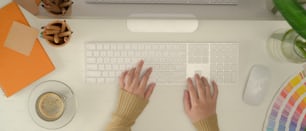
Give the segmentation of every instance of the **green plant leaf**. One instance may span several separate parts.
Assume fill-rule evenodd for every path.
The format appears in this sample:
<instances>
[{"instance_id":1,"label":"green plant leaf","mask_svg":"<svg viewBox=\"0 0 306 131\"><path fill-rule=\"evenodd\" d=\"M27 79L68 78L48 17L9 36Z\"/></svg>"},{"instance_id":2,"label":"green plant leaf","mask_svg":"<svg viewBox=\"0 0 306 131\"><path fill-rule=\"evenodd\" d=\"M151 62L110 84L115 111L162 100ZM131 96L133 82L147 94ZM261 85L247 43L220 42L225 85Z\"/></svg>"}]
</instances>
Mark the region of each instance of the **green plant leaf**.
<instances>
[{"instance_id":1,"label":"green plant leaf","mask_svg":"<svg viewBox=\"0 0 306 131\"><path fill-rule=\"evenodd\" d=\"M300 41L302 40L298 40L295 42L296 46L298 46L304 48L306 48L306 42Z\"/></svg>"},{"instance_id":2,"label":"green plant leaf","mask_svg":"<svg viewBox=\"0 0 306 131\"><path fill-rule=\"evenodd\" d=\"M306 58L306 51L305 50L306 46L306 42L304 42L300 40L296 40L295 45L299 51L300 52L302 53L304 58Z\"/></svg>"},{"instance_id":3,"label":"green plant leaf","mask_svg":"<svg viewBox=\"0 0 306 131\"><path fill-rule=\"evenodd\" d=\"M302 54L304 59L305 57L306 59L306 50L305 52L304 48L298 47L297 48Z\"/></svg>"},{"instance_id":4,"label":"green plant leaf","mask_svg":"<svg viewBox=\"0 0 306 131\"><path fill-rule=\"evenodd\" d=\"M306 11L301 4L299 4L297 0L273 0L276 7L280 12L282 15L292 27L295 31L305 39L306 39Z\"/></svg>"}]
</instances>

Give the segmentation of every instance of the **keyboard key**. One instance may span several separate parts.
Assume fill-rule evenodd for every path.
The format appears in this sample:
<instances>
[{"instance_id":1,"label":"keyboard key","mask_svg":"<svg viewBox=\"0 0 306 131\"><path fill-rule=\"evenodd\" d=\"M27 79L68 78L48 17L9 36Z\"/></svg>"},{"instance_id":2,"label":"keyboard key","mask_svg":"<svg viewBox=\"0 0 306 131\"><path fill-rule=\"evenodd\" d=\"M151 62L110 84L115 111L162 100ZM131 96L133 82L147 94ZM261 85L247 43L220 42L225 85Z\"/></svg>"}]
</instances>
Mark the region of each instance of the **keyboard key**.
<instances>
[{"instance_id":1,"label":"keyboard key","mask_svg":"<svg viewBox=\"0 0 306 131\"><path fill-rule=\"evenodd\" d=\"M92 64L92 63L96 63L96 58L87 58L86 62Z\"/></svg>"},{"instance_id":2,"label":"keyboard key","mask_svg":"<svg viewBox=\"0 0 306 131\"><path fill-rule=\"evenodd\" d=\"M103 49L103 45L98 44L97 46L97 50L102 50Z\"/></svg>"},{"instance_id":3,"label":"keyboard key","mask_svg":"<svg viewBox=\"0 0 306 131\"><path fill-rule=\"evenodd\" d=\"M99 63L99 64L104 62L103 58L99 57L98 59L97 57L97 63Z\"/></svg>"},{"instance_id":4,"label":"keyboard key","mask_svg":"<svg viewBox=\"0 0 306 131\"><path fill-rule=\"evenodd\" d=\"M105 78L98 78L97 81L97 83L104 83L105 82Z\"/></svg>"},{"instance_id":5,"label":"keyboard key","mask_svg":"<svg viewBox=\"0 0 306 131\"><path fill-rule=\"evenodd\" d=\"M116 72L112 71L110 72L109 73L110 78L111 77L115 77L115 73Z\"/></svg>"},{"instance_id":6,"label":"keyboard key","mask_svg":"<svg viewBox=\"0 0 306 131\"><path fill-rule=\"evenodd\" d=\"M102 74L103 77L108 77L108 72L107 71L103 71Z\"/></svg>"},{"instance_id":7,"label":"keyboard key","mask_svg":"<svg viewBox=\"0 0 306 131\"><path fill-rule=\"evenodd\" d=\"M106 57L105 59L104 57L104 63L110 63L110 58Z\"/></svg>"},{"instance_id":8,"label":"keyboard key","mask_svg":"<svg viewBox=\"0 0 306 131\"><path fill-rule=\"evenodd\" d=\"M93 56L93 52L91 51L87 51L86 54L87 57L89 57Z\"/></svg>"},{"instance_id":9,"label":"keyboard key","mask_svg":"<svg viewBox=\"0 0 306 131\"><path fill-rule=\"evenodd\" d=\"M111 51L107 51L107 56L109 57L113 56L113 52Z\"/></svg>"},{"instance_id":10,"label":"keyboard key","mask_svg":"<svg viewBox=\"0 0 306 131\"><path fill-rule=\"evenodd\" d=\"M101 71L105 70L105 68L104 64L99 64L99 68L98 66L99 70L101 70Z\"/></svg>"},{"instance_id":11,"label":"keyboard key","mask_svg":"<svg viewBox=\"0 0 306 131\"><path fill-rule=\"evenodd\" d=\"M87 73L86 73L88 77L100 77L101 76L101 72L97 71L87 71Z\"/></svg>"},{"instance_id":12,"label":"keyboard key","mask_svg":"<svg viewBox=\"0 0 306 131\"><path fill-rule=\"evenodd\" d=\"M98 51L94 51L93 54L93 56L98 57L99 56L99 52Z\"/></svg>"},{"instance_id":13,"label":"keyboard key","mask_svg":"<svg viewBox=\"0 0 306 131\"><path fill-rule=\"evenodd\" d=\"M114 82L115 82L115 79L113 78L106 78L105 82L109 83Z\"/></svg>"},{"instance_id":14,"label":"keyboard key","mask_svg":"<svg viewBox=\"0 0 306 131\"><path fill-rule=\"evenodd\" d=\"M88 83L96 83L96 81L97 83L96 78L87 78L86 81Z\"/></svg>"},{"instance_id":15,"label":"keyboard key","mask_svg":"<svg viewBox=\"0 0 306 131\"><path fill-rule=\"evenodd\" d=\"M94 64L87 64L87 68L86 66L87 70L98 70L98 65Z\"/></svg>"},{"instance_id":16,"label":"keyboard key","mask_svg":"<svg viewBox=\"0 0 306 131\"><path fill-rule=\"evenodd\" d=\"M93 44L86 44L86 48L89 50L95 50L96 49L96 45L92 43Z\"/></svg>"},{"instance_id":17,"label":"keyboard key","mask_svg":"<svg viewBox=\"0 0 306 131\"><path fill-rule=\"evenodd\" d=\"M108 64L105 65L105 70L112 70L112 65Z\"/></svg>"},{"instance_id":18,"label":"keyboard key","mask_svg":"<svg viewBox=\"0 0 306 131\"><path fill-rule=\"evenodd\" d=\"M100 51L100 56L104 57L105 56L108 54L104 51Z\"/></svg>"},{"instance_id":19,"label":"keyboard key","mask_svg":"<svg viewBox=\"0 0 306 131\"><path fill-rule=\"evenodd\" d=\"M104 50L109 50L110 49L109 44L104 44L103 48L104 46Z\"/></svg>"}]
</instances>

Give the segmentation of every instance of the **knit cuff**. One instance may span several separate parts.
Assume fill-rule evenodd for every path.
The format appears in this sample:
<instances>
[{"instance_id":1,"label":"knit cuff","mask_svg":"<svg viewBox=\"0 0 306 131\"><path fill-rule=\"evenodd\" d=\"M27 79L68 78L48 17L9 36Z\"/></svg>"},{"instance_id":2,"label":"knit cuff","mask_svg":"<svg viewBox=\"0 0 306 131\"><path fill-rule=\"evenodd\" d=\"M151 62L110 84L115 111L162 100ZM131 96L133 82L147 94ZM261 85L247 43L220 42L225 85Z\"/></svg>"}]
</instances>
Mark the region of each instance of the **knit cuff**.
<instances>
[{"instance_id":1,"label":"knit cuff","mask_svg":"<svg viewBox=\"0 0 306 131\"><path fill-rule=\"evenodd\" d=\"M218 115L213 115L207 118L208 119L201 120L197 122L193 123L194 125L197 129L197 131L219 131L217 116Z\"/></svg>"},{"instance_id":2,"label":"knit cuff","mask_svg":"<svg viewBox=\"0 0 306 131\"><path fill-rule=\"evenodd\" d=\"M141 113L144 109L148 103L148 100L145 99L130 93L126 91L121 89L120 92L119 100L117 109L115 113L113 114L127 120L131 121L135 121L137 118Z\"/></svg>"}]
</instances>

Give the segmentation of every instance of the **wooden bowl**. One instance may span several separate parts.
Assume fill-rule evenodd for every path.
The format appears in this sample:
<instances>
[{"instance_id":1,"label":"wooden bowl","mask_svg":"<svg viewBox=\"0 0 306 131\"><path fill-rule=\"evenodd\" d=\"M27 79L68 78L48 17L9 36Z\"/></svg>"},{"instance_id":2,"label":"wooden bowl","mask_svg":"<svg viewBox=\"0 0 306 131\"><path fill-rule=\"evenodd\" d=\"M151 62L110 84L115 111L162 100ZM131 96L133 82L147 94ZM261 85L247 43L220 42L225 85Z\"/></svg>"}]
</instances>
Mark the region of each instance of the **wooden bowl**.
<instances>
[{"instance_id":1,"label":"wooden bowl","mask_svg":"<svg viewBox=\"0 0 306 131\"><path fill-rule=\"evenodd\" d=\"M42 33L42 37L50 44L54 46L63 46L67 44L70 40L71 36L73 32L72 32L70 27L65 20L61 21L59 20L55 20L57 21L52 22L47 25L41 28L45 30Z\"/></svg>"},{"instance_id":2,"label":"wooden bowl","mask_svg":"<svg viewBox=\"0 0 306 131\"><path fill-rule=\"evenodd\" d=\"M62 16L71 15L72 5L74 3L70 0L42 0L42 7L48 12L52 15L57 16Z\"/></svg>"}]
</instances>

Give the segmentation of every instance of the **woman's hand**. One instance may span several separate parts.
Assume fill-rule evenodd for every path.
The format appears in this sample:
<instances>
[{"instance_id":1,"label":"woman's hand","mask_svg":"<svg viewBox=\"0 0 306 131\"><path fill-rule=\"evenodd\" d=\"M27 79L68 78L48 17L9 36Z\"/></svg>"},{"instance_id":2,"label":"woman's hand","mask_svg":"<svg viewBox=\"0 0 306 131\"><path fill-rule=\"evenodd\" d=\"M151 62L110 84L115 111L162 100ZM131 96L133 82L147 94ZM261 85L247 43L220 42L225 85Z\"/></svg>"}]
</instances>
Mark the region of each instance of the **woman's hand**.
<instances>
[{"instance_id":1,"label":"woman's hand","mask_svg":"<svg viewBox=\"0 0 306 131\"><path fill-rule=\"evenodd\" d=\"M142 59L137 65L137 67L135 67L129 70L125 71L121 74L119 82L120 88L132 94L136 95L145 99L148 100L153 92L154 89L156 84L154 83L152 83L148 84L148 81L152 72L152 68L151 67L147 69L143 75L140 74L143 66L144 62Z\"/></svg>"},{"instance_id":2,"label":"woman's hand","mask_svg":"<svg viewBox=\"0 0 306 131\"><path fill-rule=\"evenodd\" d=\"M195 76L195 84L193 84L192 80L188 77L187 82L188 88L185 90L184 95L184 105L185 111L188 116L193 123L194 123L201 120L206 119L211 116L215 114L216 114L216 108L218 92L218 87L217 85L213 80L212 85L213 89L214 87L213 95L211 92L211 88L206 78L202 76L201 78L197 73Z\"/></svg>"}]
</instances>

